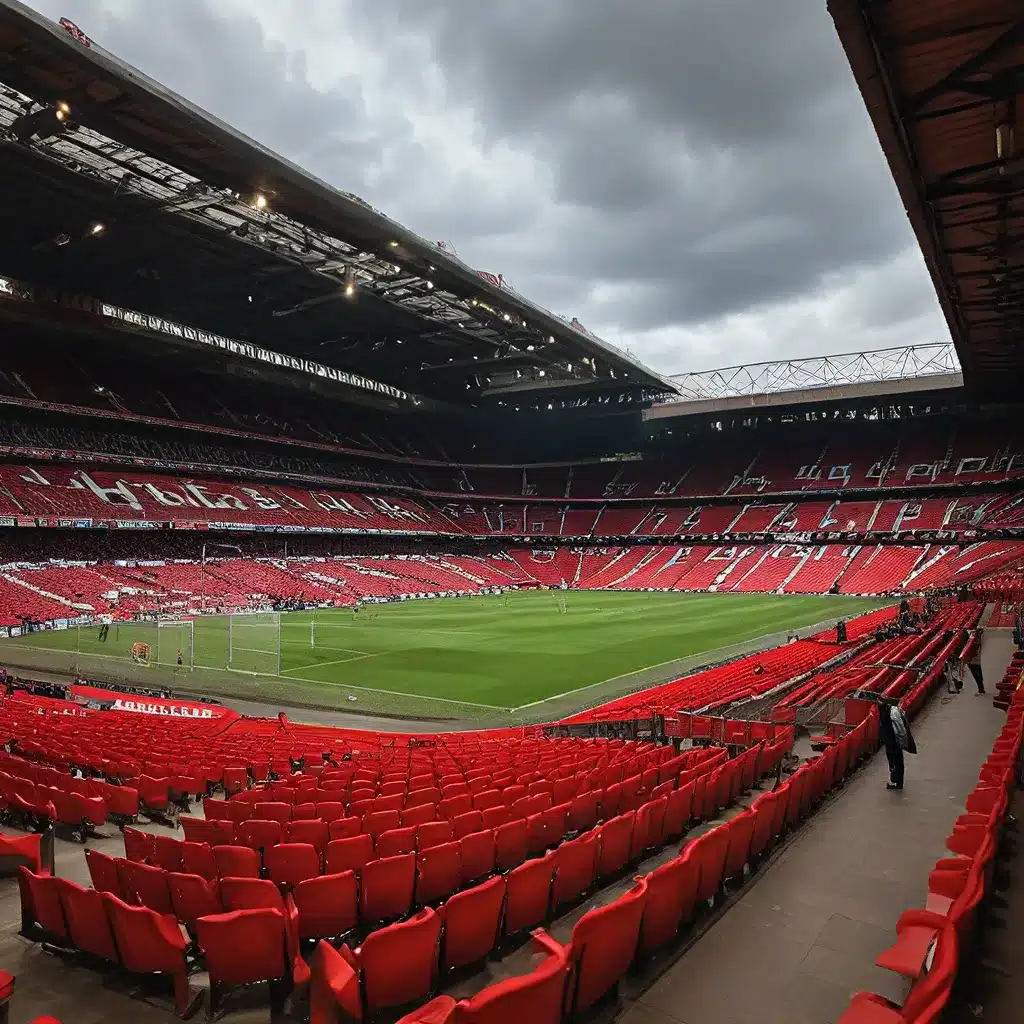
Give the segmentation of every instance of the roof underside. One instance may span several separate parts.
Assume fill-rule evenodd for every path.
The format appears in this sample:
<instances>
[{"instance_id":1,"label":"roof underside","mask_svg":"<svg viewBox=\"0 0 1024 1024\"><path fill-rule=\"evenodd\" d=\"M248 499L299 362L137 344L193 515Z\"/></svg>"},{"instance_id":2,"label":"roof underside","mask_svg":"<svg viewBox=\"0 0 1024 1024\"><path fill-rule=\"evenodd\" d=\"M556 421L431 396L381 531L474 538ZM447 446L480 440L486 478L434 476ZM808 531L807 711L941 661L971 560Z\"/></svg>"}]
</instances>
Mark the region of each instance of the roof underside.
<instances>
[{"instance_id":1,"label":"roof underside","mask_svg":"<svg viewBox=\"0 0 1024 1024\"><path fill-rule=\"evenodd\" d=\"M570 389L573 396L614 394L639 400L672 391L671 384L598 338L482 277L456 258L391 221L351 194L339 192L184 101L95 46L88 46L15 0L0 0L0 181L6 199L0 217L0 274L64 289L372 377L403 390L449 400L474 401L526 382L547 393ZM96 236L89 229L98 222L106 229Z\"/></svg>"},{"instance_id":2,"label":"roof underside","mask_svg":"<svg viewBox=\"0 0 1024 1024\"><path fill-rule=\"evenodd\" d=\"M829 7L927 263L969 387L984 394L1017 391L1024 372L1024 103L1024 4L1019 0L829 0Z\"/></svg>"}]
</instances>

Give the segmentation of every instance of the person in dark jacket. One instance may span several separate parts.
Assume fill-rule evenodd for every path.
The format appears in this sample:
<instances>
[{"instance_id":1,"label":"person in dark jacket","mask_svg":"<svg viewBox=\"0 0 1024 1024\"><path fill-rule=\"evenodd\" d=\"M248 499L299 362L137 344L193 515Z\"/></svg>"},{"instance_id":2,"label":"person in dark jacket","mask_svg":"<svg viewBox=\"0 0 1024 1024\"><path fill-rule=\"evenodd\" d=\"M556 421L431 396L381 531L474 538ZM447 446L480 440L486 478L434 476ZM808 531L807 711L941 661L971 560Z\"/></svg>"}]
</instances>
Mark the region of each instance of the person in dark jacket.
<instances>
[{"instance_id":1,"label":"person in dark jacket","mask_svg":"<svg viewBox=\"0 0 1024 1024\"><path fill-rule=\"evenodd\" d=\"M879 735L886 752L890 773L890 779L886 788L890 790L902 790L904 786L904 751L916 754L916 746L905 715L896 703L883 697L878 697L879 721Z\"/></svg>"}]
</instances>

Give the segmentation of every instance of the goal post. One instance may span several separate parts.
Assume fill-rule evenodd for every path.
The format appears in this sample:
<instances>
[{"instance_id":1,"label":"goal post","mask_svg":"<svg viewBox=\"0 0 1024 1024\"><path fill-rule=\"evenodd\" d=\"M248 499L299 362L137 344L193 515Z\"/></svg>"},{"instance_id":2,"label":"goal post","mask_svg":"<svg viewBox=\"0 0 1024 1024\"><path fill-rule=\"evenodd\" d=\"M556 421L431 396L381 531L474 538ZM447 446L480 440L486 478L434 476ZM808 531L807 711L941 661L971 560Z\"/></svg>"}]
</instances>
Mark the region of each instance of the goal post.
<instances>
[{"instance_id":1,"label":"goal post","mask_svg":"<svg viewBox=\"0 0 1024 1024\"><path fill-rule=\"evenodd\" d=\"M227 669L263 675L279 675L281 668L281 614L275 611L234 613L228 615L228 658Z\"/></svg>"},{"instance_id":2,"label":"goal post","mask_svg":"<svg viewBox=\"0 0 1024 1024\"><path fill-rule=\"evenodd\" d=\"M155 654L155 664L190 670L195 668L194 623L191 619L168 617L157 619L156 624L155 637L156 641Z\"/></svg>"}]
</instances>

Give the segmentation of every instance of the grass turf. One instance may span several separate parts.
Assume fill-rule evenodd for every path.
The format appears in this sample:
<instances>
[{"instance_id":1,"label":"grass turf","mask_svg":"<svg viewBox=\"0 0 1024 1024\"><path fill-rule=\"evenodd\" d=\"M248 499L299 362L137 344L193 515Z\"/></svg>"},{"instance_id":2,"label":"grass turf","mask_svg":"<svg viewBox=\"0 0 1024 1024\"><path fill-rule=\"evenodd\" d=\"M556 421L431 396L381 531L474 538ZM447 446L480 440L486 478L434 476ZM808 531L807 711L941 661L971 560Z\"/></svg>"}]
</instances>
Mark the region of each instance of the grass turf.
<instances>
[{"instance_id":1,"label":"grass turf","mask_svg":"<svg viewBox=\"0 0 1024 1024\"><path fill-rule=\"evenodd\" d=\"M430 698L489 708L518 708L591 685L778 632L858 614L883 602L849 597L573 591L540 591L406 602L349 609L283 614L280 629L280 676L276 676L278 630L273 618L236 616L231 624L232 670L228 673L228 622L224 616L200 619L191 627L134 624L112 627L107 642L99 642L99 626L34 633L2 643L129 661L132 642L149 642L155 663L174 665L179 648L188 666L191 633L194 637L194 666L216 670L218 681L211 689L236 697L267 698L326 707L344 707L352 688L383 691L394 698ZM188 672L178 672L175 683L187 685ZM276 683L268 688L259 677L275 676Z\"/></svg>"}]
</instances>

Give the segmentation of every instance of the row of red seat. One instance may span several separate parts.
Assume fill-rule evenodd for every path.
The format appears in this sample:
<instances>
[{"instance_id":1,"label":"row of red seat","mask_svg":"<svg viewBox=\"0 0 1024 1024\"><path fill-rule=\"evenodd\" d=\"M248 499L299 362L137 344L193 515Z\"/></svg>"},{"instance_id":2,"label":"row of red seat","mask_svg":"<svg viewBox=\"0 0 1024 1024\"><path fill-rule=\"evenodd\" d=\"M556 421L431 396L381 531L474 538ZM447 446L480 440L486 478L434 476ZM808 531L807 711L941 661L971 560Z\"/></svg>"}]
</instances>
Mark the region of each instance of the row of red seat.
<instances>
[{"instance_id":1,"label":"row of red seat","mask_svg":"<svg viewBox=\"0 0 1024 1024\"><path fill-rule=\"evenodd\" d=\"M957 818L945 845L953 856L938 860L930 874L925 908L905 911L896 924L897 942L877 958L876 964L893 971L912 982L910 993L901 1007L873 993L858 992L839 1024L924 1024L938 1020L948 1005L958 977L960 958L970 947L983 903L994 894L996 864L1009 814L1010 797L1020 784L1022 744L1024 740L1024 688L1013 692L1005 724L979 774L978 783L966 800L965 813Z\"/></svg>"},{"instance_id":2,"label":"row of red seat","mask_svg":"<svg viewBox=\"0 0 1024 1024\"><path fill-rule=\"evenodd\" d=\"M15 985L15 976L6 971L0 970L0 1024L8 1024L11 998L13 997ZM62 1024L57 1019L50 1016L36 1017L32 1024Z\"/></svg>"},{"instance_id":3,"label":"row of red seat","mask_svg":"<svg viewBox=\"0 0 1024 1024\"><path fill-rule=\"evenodd\" d=\"M535 944L546 957L531 973L494 984L470 999L457 1002L449 996L440 996L403 1018L402 1024L467 1020L487 1024L529 1019L537 1024L552 1024L590 1009L615 988L636 957L648 955L672 941L702 907L713 902L724 887L754 870L775 840L800 821L825 794L877 748L877 718L868 718L830 751L806 765L775 789L758 797L750 808L687 844L677 856L637 881L632 890L610 903L587 912L576 924L569 945L564 947L542 931L533 932ZM336 1024L344 1019L363 1019L367 1013L422 998L434 988L441 956L435 935L424 916L412 925L419 930L411 958L387 985L370 976L362 953L343 946L339 951L321 940L313 960L311 986L311 1024ZM573 845L576 870L568 875L582 886L591 875L595 853L592 839L580 836L547 856L557 858ZM554 878L556 885L562 870L556 866Z\"/></svg>"}]
</instances>

